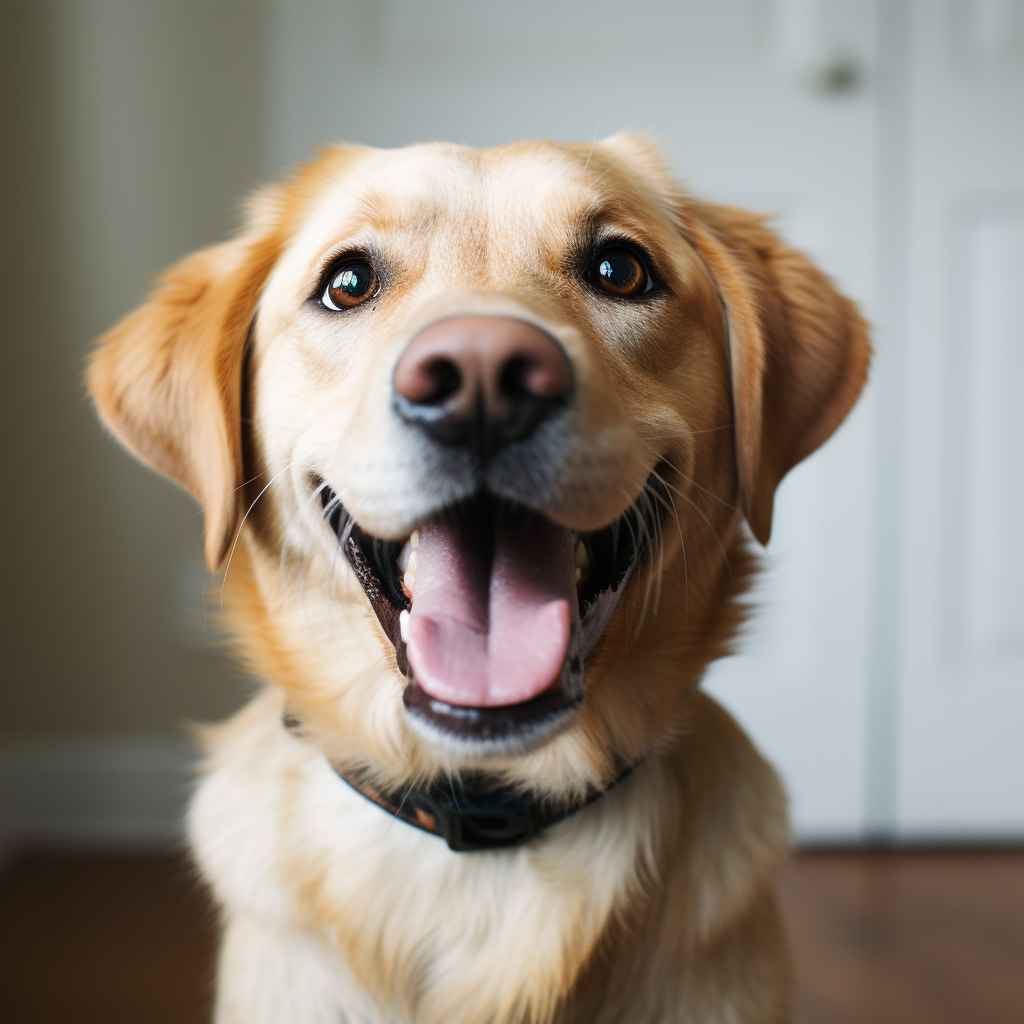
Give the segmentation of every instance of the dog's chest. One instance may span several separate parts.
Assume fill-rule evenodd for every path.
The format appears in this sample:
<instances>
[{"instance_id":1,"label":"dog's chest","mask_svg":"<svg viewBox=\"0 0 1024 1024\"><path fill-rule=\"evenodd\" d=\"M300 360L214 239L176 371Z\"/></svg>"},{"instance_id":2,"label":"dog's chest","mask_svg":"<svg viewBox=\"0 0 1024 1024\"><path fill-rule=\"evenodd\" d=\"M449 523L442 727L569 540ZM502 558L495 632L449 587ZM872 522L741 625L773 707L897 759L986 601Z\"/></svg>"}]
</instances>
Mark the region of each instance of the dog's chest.
<instances>
[{"instance_id":1,"label":"dog's chest","mask_svg":"<svg viewBox=\"0 0 1024 1024\"><path fill-rule=\"evenodd\" d=\"M190 834L200 865L229 914L260 918L286 942L299 931L318 936L326 958L341 958L352 984L376 997L377 1004L394 1006L420 1020L515 1018L530 1011L548 1017L571 985L614 914L629 899L654 829L649 779L629 779L605 798L548 830L541 841L511 850L454 854L439 837L425 834L393 817L348 788L318 752L282 732L274 702L265 695L238 717L252 720L226 739L197 792L190 817Z\"/></svg>"}]
</instances>

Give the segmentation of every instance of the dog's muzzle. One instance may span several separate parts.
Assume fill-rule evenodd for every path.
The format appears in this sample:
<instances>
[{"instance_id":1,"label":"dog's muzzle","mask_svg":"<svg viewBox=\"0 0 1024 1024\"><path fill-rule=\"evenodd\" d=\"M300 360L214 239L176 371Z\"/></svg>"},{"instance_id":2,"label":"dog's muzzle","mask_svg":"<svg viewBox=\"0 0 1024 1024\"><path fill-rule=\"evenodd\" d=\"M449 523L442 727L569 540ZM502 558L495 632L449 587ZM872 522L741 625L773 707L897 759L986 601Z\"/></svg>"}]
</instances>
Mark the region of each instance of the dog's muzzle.
<instances>
[{"instance_id":1,"label":"dog's muzzle","mask_svg":"<svg viewBox=\"0 0 1024 1024\"><path fill-rule=\"evenodd\" d=\"M318 480L324 512L395 650L398 667L408 679L404 699L408 723L431 739L471 752L514 752L537 744L571 721L585 694L585 662L604 629L641 554L660 541L662 515L670 503L657 470L636 503L606 528L581 534L552 520L530 502L530 466L544 455L532 450L540 424L557 427L556 417L571 409L575 387L572 365L560 344L541 328L514 318L479 316L441 320L416 335L399 358L393 375L393 402L398 415L438 451L456 448L470 478L466 497L429 514L403 542L372 537L352 520L327 482ZM493 493L486 485L488 463L500 454L519 461L518 500Z\"/></svg>"}]
</instances>

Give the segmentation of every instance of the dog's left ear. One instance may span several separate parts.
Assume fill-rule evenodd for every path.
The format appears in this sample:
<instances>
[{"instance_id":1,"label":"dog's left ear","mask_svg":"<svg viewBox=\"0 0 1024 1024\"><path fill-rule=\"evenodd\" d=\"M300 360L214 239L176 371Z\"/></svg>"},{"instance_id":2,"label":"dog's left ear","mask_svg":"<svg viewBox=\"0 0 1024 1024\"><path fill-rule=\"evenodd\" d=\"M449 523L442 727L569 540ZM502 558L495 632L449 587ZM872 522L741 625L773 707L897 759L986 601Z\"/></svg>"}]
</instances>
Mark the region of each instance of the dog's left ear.
<instances>
[{"instance_id":1,"label":"dog's left ear","mask_svg":"<svg viewBox=\"0 0 1024 1024\"><path fill-rule=\"evenodd\" d=\"M715 278L727 312L734 411L736 452L741 507L756 538L763 544L769 540L775 488L790 469L828 439L853 406L865 382L871 353L867 325L856 309L804 255L784 244L759 216L730 208L684 200L679 207L683 229Z\"/></svg>"},{"instance_id":2,"label":"dog's left ear","mask_svg":"<svg viewBox=\"0 0 1024 1024\"><path fill-rule=\"evenodd\" d=\"M252 203L249 228L237 238L186 257L163 275L146 303L125 318L98 341L88 369L88 384L103 422L132 453L191 492L204 508L206 524L205 556L211 572L220 569L239 524L242 476L241 379L247 336L262 287L282 245L272 215L273 197L267 192Z\"/></svg>"}]
</instances>

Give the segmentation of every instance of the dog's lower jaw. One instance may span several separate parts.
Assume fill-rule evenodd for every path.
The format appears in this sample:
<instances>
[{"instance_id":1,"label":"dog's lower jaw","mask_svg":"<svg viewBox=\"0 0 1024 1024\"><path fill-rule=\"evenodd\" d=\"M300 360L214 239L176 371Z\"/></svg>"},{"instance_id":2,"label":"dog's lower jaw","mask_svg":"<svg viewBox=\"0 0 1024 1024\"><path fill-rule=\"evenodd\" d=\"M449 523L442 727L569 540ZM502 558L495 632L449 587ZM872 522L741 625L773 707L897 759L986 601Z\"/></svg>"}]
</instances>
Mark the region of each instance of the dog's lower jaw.
<instances>
[{"instance_id":1,"label":"dog's lower jaw","mask_svg":"<svg viewBox=\"0 0 1024 1024\"><path fill-rule=\"evenodd\" d=\"M776 777L727 715L705 696L693 696L690 738L655 756L605 797L517 850L452 854L441 840L398 822L344 785L319 751L290 737L280 724L284 696L271 686L229 723L213 732L210 759L190 812L189 833L199 865L225 909L226 935L217 1024L359 1020L382 1022L514 1021L703 1021L724 1016L726 998L738 1023L786 1020L787 971L781 930L772 904L771 881L788 845L783 797ZM231 970L232 950L244 946L247 970Z\"/></svg>"},{"instance_id":2,"label":"dog's lower jaw","mask_svg":"<svg viewBox=\"0 0 1024 1024\"><path fill-rule=\"evenodd\" d=\"M423 739L453 753L496 757L525 753L553 738L557 733L570 726L577 716L583 694L575 695L559 684L525 704L485 709L449 705L429 695L410 677L402 694L408 725Z\"/></svg>"}]
</instances>

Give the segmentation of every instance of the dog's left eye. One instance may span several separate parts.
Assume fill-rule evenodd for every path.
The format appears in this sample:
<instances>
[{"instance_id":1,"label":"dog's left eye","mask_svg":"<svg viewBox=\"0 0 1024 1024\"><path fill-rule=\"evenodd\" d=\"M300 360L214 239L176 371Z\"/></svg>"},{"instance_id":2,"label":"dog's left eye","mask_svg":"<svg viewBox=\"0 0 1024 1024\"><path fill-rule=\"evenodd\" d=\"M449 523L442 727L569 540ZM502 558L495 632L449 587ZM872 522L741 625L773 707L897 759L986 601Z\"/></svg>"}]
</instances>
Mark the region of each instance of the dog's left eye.
<instances>
[{"instance_id":1,"label":"dog's left eye","mask_svg":"<svg viewBox=\"0 0 1024 1024\"><path fill-rule=\"evenodd\" d=\"M321 297L323 305L332 310L339 311L359 305L376 294L379 288L377 275L373 267L364 257L348 257L334 265L328 274Z\"/></svg>"},{"instance_id":2,"label":"dog's left eye","mask_svg":"<svg viewBox=\"0 0 1024 1024\"><path fill-rule=\"evenodd\" d=\"M593 281L602 291L618 297L631 298L647 293L653 288L653 280L642 258L630 249L620 246L611 246L600 251L594 261L591 272Z\"/></svg>"}]
</instances>

